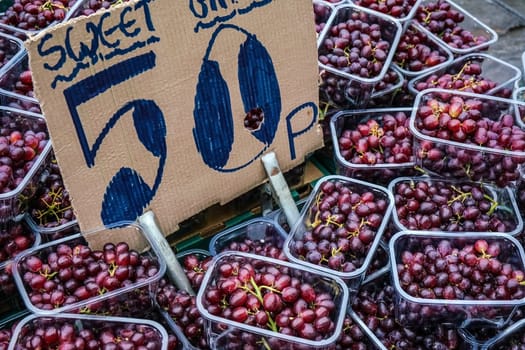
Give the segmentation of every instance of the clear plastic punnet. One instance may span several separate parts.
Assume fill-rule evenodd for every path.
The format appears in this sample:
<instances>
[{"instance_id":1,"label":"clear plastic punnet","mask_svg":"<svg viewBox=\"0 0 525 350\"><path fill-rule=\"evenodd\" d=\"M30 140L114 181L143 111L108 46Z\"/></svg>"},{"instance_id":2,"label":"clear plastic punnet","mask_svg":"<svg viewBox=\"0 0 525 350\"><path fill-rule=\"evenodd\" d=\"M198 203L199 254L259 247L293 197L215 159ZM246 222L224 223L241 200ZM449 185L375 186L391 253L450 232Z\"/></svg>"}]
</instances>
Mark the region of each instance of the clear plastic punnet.
<instances>
[{"instance_id":1,"label":"clear plastic punnet","mask_svg":"<svg viewBox=\"0 0 525 350\"><path fill-rule=\"evenodd\" d=\"M445 324L428 323L422 322L412 327L406 327L396 322L395 315L395 291L392 285L389 270L384 273L379 274L363 283L357 295L352 299L349 314L352 319L375 345L373 349L384 350L390 350L399 347L406 349L431 349L472 350L461 338L456 327Z\"/></svg>"},{"instance_id":2,"label":"clear plastic punnet","mask_svg":"<svg viewBox=\"0 0 525 350\"><path fill-rule=\"evenodd\" d=\"M1 144L4 156L0 158L0 174L2 178L0 185L2 192L0 196L0 223L5 223L13 219L19 219L26 212L29 199L35 194L41 175L44 171L52 148L45 120L41 115L0 106L0 126L4 133L0 138L4 140Z\"/></svg>"},{"instance_id":3,"label":"clear plastic punnet","mask_svg":"<svg viewBox=\"0 0 525 350\"><path fill-rule=\"evenodd\" d=\"M276 224L280 226L284 231L286 234L286 238L291 229L291 227L282 208L279 208L275 210L269 213L269 214L265 217L270 219L275 220ZM297 207L299 211L303 208L308 199L309 198L305 197L296 202Z\"/></svg>"},{"instance_id":4,"label":"clear plastic punnet","mask_svg":"<svg viewBox=\"0 0 525 350\"><path fill-rule=\"evenodd\" d=\"M301 344L274 339L253 334L248 334L241 330L231 328L218 335L213 341L212 348L216 350L245 350L249 345L250 349L259 350L277 349L282 350L305 350L311 348ZM368 337L368 333L364 328L359 325L347 314L344 320L342 332L335 344L329 345L322 348L327 350L346 349L377 349L375 342Z\"/></svg>"},{"instance_id":5,"label":"clear plastic punnet","mask_svg":"<svg viewBox=\"0 0 525 350\"><path fill-rule=\"evenodd\" d=\"M0 14L0 31L5 31L13 35L20 37L24 40L31 36L35 35L50 27L67 20L67 14L75 5L79 1L75 0L61 0L50 2L31 2L27 3L19 0L5 0L6 10Z\"/></svg>"},{"instance_id":6,"label":"clear plastic punnet","mask_svg":"<svg viewBox=\"0 0 525 350\"><path fill-rule=\"evenodd\" d=\"M327 96L335 95L344 97L341 102L346 102L350 106L361 106L366 104L370 99L376 84L380 82L390 67L394 53L399 41L402 30L401 24L394 18L351 3L345 3L336 7L334 13L330 18L323 33L318 40L318 60L322 79L321 88L325 85L336 90ZM327 81L329 79L335 80L335 82Z\"/></svg>"},{"instance_id":7,"label":"clear plastic punnet","mask_svg":"<svg viewBox=\"0 0 525 350\"><path fill-rule=\"evenodd\" d=\"M457 4L450 0L423 0L420 5L414 17L426 30L449 48L455 55L460 56L479 51L486 50L499 39L495 31ZM454 25L446 22L453 21Z\"/></svg>"},{"instance_id":8,"label":"clear plastic punnet","mask_svg":"<svg viewBox=\"0 0 525 350\"><path fill-rule=\"evenodd\" d=\"M500 232L514 236L518 235L523 231L524 223L513 190L509 187L502 188L488 184L463 180L424 176L426 177L400 177L391 181L388 188L395 198L395 207L392 213L392 232L407 230L416 231L478 232Z\"/></svg>"},{"instance_id":9,"label":"clear plastic punnet","mask_svg":"<svg viewBox=\"0 0 525 350\"><path fill-rule=\"evenodd\" d=\"M414 174L413 138L408 127L409 120L412 110L411 108L383 108L379 109L351 110L340 111L331 117L330 124L336 169L337 174L385 185L393 178L397 176Z\"/></svg>"},{"instance_id":10,"label":"clear plastic punnet","mask_svg":"<svg viewBox=\"0 0 525 350\"><path fill-rule=\"evenodd\" d=\"M204 278L202 287L197 294L197 306L200 313L208 321L210 344L220 334L230 328L282 344L292 343L299 347L309 349L324 349L334 344L341 333L349 299L347 287L341 279L303 266L275 259L242 252L228 251L215 256ZM313 322L304 323L304 327L279 327L282 318L294 317L300 323L305 316ZM302 305L301 317L295 317L293 305L298 303ZM230 312L221 312L221 300L228 301ZM314 304L316 308L323 308L323 313L315 313L312 308ZM248 312L256 314L248 319ZM281 347L269 347L276 350Z\"/></svg>"},{"instance_id":11,"label":"clear plastic punnet","mask_svg":"<svg viewBox=\"0 0 525 350\"><path fill-rule=\"evenodd\" d=\"M488 340L479 350L505 350L522 349L525 345L525 319L522 319L504 330L494 337Z\"/></svg>"},{"instance_id":12,"label":"clear plastic punnet","mask_svg":"<svg viewBox=\"0 0 525 350\"><path fill-rule=\"evenodd\" d=\"M277 225L275 221L268 218L256 218L232 227L213 236L209 245L209 250L212 255L216 255L221 252L229 250L240 251L271 257L278 259L286 259L282 251L283 245L287 235L281 226Z\"/></svg>"},{"instance_id":13,"label":"clear plastic punnet","mask_svg":"<svg viewBox=\"0 0 525 350\"><path fill-rule=\"evenodd\" d=\"M388 248L387 244L381 241L377 248L372 260L365 274L365 278L362 283L363 285L383 275L387 274L391 270L390 261Z\"/></svg>"},{"instance_id":14,"label":"clear plastic punnet","mask_svg":"<svg viewBox=\"0 0 525 350\"><path fill-rule=\"evenodd\" d=\"M396 321L406 326L429 323L446 323L465 328L471 321L507 322L525 301L525 286L523 282L525 274L525 253L521 244L513 237L503 233L463 233L407 231L402 231L395 234L389 242L389 248L392 268L391 273L396 295ZM462 274L466 269L471 269L468 278ZM502 280L506 281L504 285L497 284Z\"/></svg>"},{"instance_id":15,"label":"clear plastic punnet","mask_svg":"<svg viewBox=\"0 0 525 350\"><path fill-rule=\"evenodd\" d=\"M168 350L168 334L165 328L158 322L146 319L108 316L83 315L63 313L58 315L30 315L19 321L14 330L12 339L9 344L9 350L22 349L27 342L35 342L39 340L43 343L41 348L68 348L72 349L91 348L120 348L137 349L141 347L157 350ZM66 332L70 333L70 337L59 336ZM45 338L39 335L44 332L50 336Z\"/></svg>"},{"instance_id":16,"label":"clear plastic punnet","mask_svg":"<svg viewBox=\"0 0 525 350\"><path fill-rule=\"evenodd\" d=\"M157 247L141 226L131 222L120 222L113 227L80 233L43 244L20 254L14 259L13 274L19 292L27 308L34 313L46 315L55 314L63 312L100 314L110 312L115 315L135 317L137 313L153 307L150 296L155 290L156 284L165 273L166 264ZM105 243L100 243L102 236Z\"/></svg>"},{"instance_id":17,"label":"clear plastic punnet","mask_svg":"<svg viewBox=\"0 0 525 350\"><path fill-rule=\"evenodd\" d=\"M394 18L400 22L404 29L415 15L420 4L423 0L407 0L392 2L388 4L386 1L353 0L350 0L355 4L390 16Z\"/></svg>"},{"instance_id":18,"label":"clear plastic punnet","mask_svg":"<svg viewBox=\"0 0 525 350\"><path fill-rule=\"evenodd\" d=\"M39 102L34 96L34 91L32 78L32 74L29 67L29 56L25 50L14 62L4 69L3 74L0 78L0 92L2 95L2 101L10 103L14 100L19 103L23 101L26 104L32 103L31 107L31 111L35 111L35 108L40 109ZM12 100L8 98L12 96Z\"/></svg>"},{"instance_id":19,"label":"clear plastic punnet","mask_svg":"<svg viewBox=\"0 0 525 350\"><path fill-rule=\"evenodd\" d=\"M387 72L381 81L376 84L371 95L371 99L376 99L385 100L387 99L405 84L405 79L403 75L399 69L395 66L391 65Z\"/></svg>"},{"instance_id":20,"label":"clear plastic punnet","mask_svg":"<svg viewBox=\"0 0 525 350\"><path fill-rule=\"evenodd\" d=\"M8 107L18 110L26 111L40 115L43 117L42 111L39 103L33 98L3 90L2 90L0 86L0 105ZM1 76L0 80L2 80Z\"/></svg>"},{"instance_id":21,"label":"clear plastic punnet","mask_svg":"<svg viewBox=\"0 0 525 350\"><path fill-rule=\"evenodd\" d=\"M416 95L415 106L410 119L410 129L414 137L414 147L416 165L426 170L429 174L494 184L503 187L520 182L525 160L525 130L518 112L519 105L524 106L523 102L486 95L439 89L427 89Z\"/></svg>"},{"instance_id":22,"label":"clear plastic punnet","mask_svg":"<svg viewBox=\"0 0 525 350\"><path fill-rule=\"evenodd\" d=\"M327 23L334 10L334 6L332 3L322 0L313 0L313 7L315 24L315 28L317 35L317 37L321 36L324 31L326 27L326 23Z\"/></svg>"},{"instance_id":23,"label":"clear plastic punnet","mask_svg":"<svg viewBox=\"0 0 525 350\"><path fill-rule=\"evenodd\" d=\"M38 225L30 215L25 215L24 219L32 229L40 233L43 242L49 242L69 236L76 234L80 232L80 228L77 219L54 227L46 227Z\"/></svg>"},{"instance_id":24,"label":"clear plastic punnet","mask_svg":"<svg viewBox=\"0 0 525 350\"><path fill-rule=\"evenodd\" d=\"M7 349L12 338L13 332L18 322L28 315L30 314L27 310L23 310L18 312L10 314L6 317L0 317L0 349L7 350Z\"/></svg>"},{"instance_id":25,"label":"clear plastic punnet","mask_svg":"<svg viewBox=\"0 0 525 350\"><path fill-rule=\"evenodd\" d=\"M423 90L429 88L439 88L494 95L505 98L509 98L516 82L520 81L521 75L521 71L516 67L489 54L481 53L473 53L458 57L439 68L434 69L415 77L408 82L408 90L414 95Z\"/></svg>"},{"instance_id":26,"label":"clear plastic punnet","mask_svg":"<svg viewBox=\"0 0 525 350\"><path fill-rule=\"evenodd\" d=\"M394 201L393 196L383 187L372 183L337 175L331 175L319 179L309 197L308 201L302 209L299 219L288 236L284 246L284 251L289 260L294 263L306 266L323 274L337 276L346 282L352 293L359 287L372 260L389 220Z\"/></svg>"},{"instance_id":27,"label":"clear plastic punnet","mask_svg":"<svg viewBox=\"0 0 525 350\"><path fill-rule=\"evenodd\" d=\"M155 301L161 315L165 322L168 329L172 331L184 346L184 350L208 349L209 345L205 332L205 328L200 314L196 312L195 296L190 294L186 291L179 290L176 286L169 281L169 277L166 275L161 280L156 291ZM177 259L183 268L194 292L198 291L202 283L203 278L211 261L212 257L208 251L201 249L187 249L176 254Z\"/></svg>"},{"instance_id":28,"label":"clear plastic punnet","mask_svg":"<svg viewBox=\"0 0 525 350\"><path fill-rule=\"evenodd\" d=\"M25 250L38 246L41 242L41 237L39 233L31 229L24 221L19 222L11 222L0 227L0 260L0 320L14 313L26 309L23 301L18 291L12 274L13 258Z\"/></svg>"},{"instance_id":29,"label":"clear plastic punnet","mask_svg":"<svg viewBox=\"0 0 525 350\"><path fill-rule=\"evenodd\" d=\"M417 21L410 21L401 38L393 58L393 63L400 71L403 75L409 79L443 67L450 63L453 59L453 54L443 43L437 40L434 36L430 36L421 26Z\"/></svg>"},{"instance_id":30,"label":"clear plastic punnet","mask_svg":"<svg viewBox=\"0 0 525 350\"><path fill-rule=\"evenodd\" d=\"M0 32L0 79L4 74L4 70L10 66L14 62L23 54L24 50L23 42L17 38L4 33Z\"/></svg>"}]
</instances>

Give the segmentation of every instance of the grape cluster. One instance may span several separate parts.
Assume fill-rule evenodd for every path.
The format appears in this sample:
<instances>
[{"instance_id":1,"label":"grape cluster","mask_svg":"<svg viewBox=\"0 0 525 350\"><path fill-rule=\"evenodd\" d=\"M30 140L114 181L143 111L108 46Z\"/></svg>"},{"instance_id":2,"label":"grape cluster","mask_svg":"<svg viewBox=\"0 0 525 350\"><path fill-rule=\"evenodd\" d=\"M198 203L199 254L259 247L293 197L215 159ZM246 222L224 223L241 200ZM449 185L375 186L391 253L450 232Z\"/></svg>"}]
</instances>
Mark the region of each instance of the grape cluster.
<instances>
[{"instance_id":1,"label":"grape cluster","mask_svg":"<svg viewBox=\"0 0 525 350\"><path fill-rule=\"evenodd\" d=\"M287 259L283 251L283 247L285 239L273 225L267 225L264 231L264 235L250 236L249 233L236 235L232 237L225 236L223 240L217 240L216 247L218 253L228 251L237 251L244 252L286 261ZM246 229L249 230L248 226Z\"/></svg>"},{"instance_id":2,"label":"grape cluster","mask_svg":"<svg viewBox=\"0 0 525 350\"><path fill-rule=\"evenodd\" d=\"M82 320L82 325L79 327L75 320L68 319L40 317L23 326L14 346L18 350L50 350L54 349L67 350L85 349L90 350L115 350L120 349L137 350L160 349L162 344L161 333L155 328L147 324L104 321ZM170 349L175 349L172 337Z\"/></svg>"},{"instance_id":3,"label":"grape cluster","mask_svg":"<svg viewBox=\"0 0 525 350\"><path fill-rule=\"evenodd\" d=\"M105 0L87 0L84 4L77 12L72 15L72 19L73 18L84 16L88 16L95 13L95 12L104 10L109 9L114 5L126 2L130 0L113 0L109 1Z\"/></svg>"},{"instance_id":4,"label":"grape cluster","mask_svg":"<svg viewBox=\"0 0 525 350\"><path fill-rule=\"evenodd\" d=\"M335 74L326 70L320 70L319 77L319 95L320 101L324 101L330 106L336 106L343 107L350 106L351 102L347 97L347 89L350 84L350 80L340 75Z\"/></svg>"},{"instance_id":5,"label":"grape cluster","mask_svg":"<svg viewBox=\"0 0 525 350\"><path fill-rule=\"evenodd\" d=\"M353 164L367 164L372 165L390 163L395 164L413 162L414 160L412 152L412 136L409 130L408 125L409 119L405 112L387 113L381 114L360 122L356 125L342 128L338 141L340 154L344 159Z\"/></svg>"},{"instance_id":6,"label":"grape cluster","mask_svg":"<svg viewBox=\"0 0 525 350\"><path fill-rule=\"evenodd\" d=\"M186 292L178 289L165 278L160 280L156 296L156 300L161 310L165 311L182 331L190 343L194 346L200 349L209 349L205 328L204 320L201 315L196 306L196 301L195 296L191 296Z\"/></svg>"},{"instance_id":7,"label":"grape cluster","mask_svg":"<svg viewBox=\"0 0 525 350\"><path fill-rule=\"evenodd\" d=\"M22 49L19 44L12 40L0 34L0 68L1 68L9 62L16 54L22 50Z\"/></svg>"},{"instance_id":8,"label":"grape cluster","mask_svg":"<svg viewBox=\"0 0 525 350\"><path fill-rule=\"evenodd\" d=\"M383 276L362 286L351 304L352 309L355 313L374 334L381 342L385 348L390 349L446 350L457 350L462 349L463 343L456 329L452 328L447 328L442 325L431 325L409 328L399 324L395 318L395 309L396 301L394 288L391 284L389 277Z\"/></svg>"},{"instance_id":9,"label":"grape cluster","mask_svg":"<svg viewBox=\"0 0 525 350\"><path fill-rule=\"evenodd\" d=\"M410 13L417 1L418 0L354 0L354 4L376 11L389 15L398 19L403 19L408 17Z\"/></svg>"},{"instance_id":10,"label":"grape cluster","mask_svg":"<svg viewBox=\"0 0 525 350\"><path fill-rule=\"evenodd\" d=\"M323 266L333 270L349 273L359 269L370 252L370 248L383 221L389 204L388 199L377 192L339 180L332 181L328 180L321 183L306 216L306 230L302 237L294 236L290 243L290 253L294 256L311 264Z\"/></svg>"},{"instance_id":11,"label":"grape cluster","mask_svg":"<svg viewBox=\"0 0 525 350\"><path fill-rule=\"evenodd\" d=\"M414 124L415 128L426 137L443 140L439 142L426 139L419 142L417 146L416 161L425 169L443 176L491 182L503 187L519 179L520 175L520 169L525 159L522 154L525 150L525 131L515 122L514 117L506 108L510 108L508 104L500 104L494 101L454 94L439 93L426 95L419 104ZM466 145L466 147L452 145L449 141Z\"/></svg>"},{"instance_id":12,"label":"grape cluster","mask_svg":"<svg viewBox=\"0 0 525 350\"><path fill-rule=\"evenodd\" d=\"M402 77L399 73L392 69L388 69L387 71L380 81L374 85L373 92L371 96L373 98L381 94L385 94L399 84Z\"/></svg>"},{"instance_id":13,"label":"grape cluster","mask_svg":"<svg viewBox=\"0 0 525 350\"><path fill-rule=\"evenodd\" d=\"M335 320L339 312L344 312L344 308L337 310L341 306L336 305L343 287L328 282L310 272L292 268L278 263L273 259L263 260L256 259L254 255L237 255L224 255L215 265L209 282L198 294L207 313L219 318L232 321L239 325L248 325L287 335L301 338L311 341L319 341L331 337L336 330ZM227 323L214 322L214 333L220 333L226 329Z\"/></svg>"},{"instance_id":14,"label":"grape cluster","mask_svg":"<svg viewBox=\"0 0 525 350\"><path fill-rule=\"evenodd\" d=\"M12 5L8 7L2 15L0 15L0 23L14 27L22 30L33 31L41 30L56 22L60 22L64 20L69 9L77 1L73 0L48 0L44 1L40 0L14 0Z\"/></svg>"},{"instance_id":15,"label":"grape cluster","mask_svg":"<svg viewBox=\"0 0 525 350\"><path fill-rule=\"evenodd\" d=\"M382 269L388 267L389 261L389 255L387 249L380 245L379 245L375 252L366 272L366 278L373 278L377 274L379 274Z\"/></svg>"},{"instance_id":16,"label":"grape cluster","mask_svg":"<svg viewBox=\"0 0 525 350\"><path fill-rule=\"evenodd\" d=\"M296 342L288 342L272 337L265 337L235 329L231 329L218 337L216 342L217 348L228 350L245 350L249 349L258 350L276 349L287 350L308 350L313 347ZM363 331L350 317L346 316L344 320L342 332L335 344L324 345L322 349L331 350L342 350L346 349L359 350L365 350L374 348L374 346Z\"/></svg>"},{"instance_id":17,"label":"grape cluster","mask_svg":"<svg viewBox=\"0 0 525 350\"><path fill-rule=\"evenodd\" d=\"M34 232L29 229L24 223L18 222L13 222L5 227L0 227L0 264L14 257L21 252L33 246L35 243L36 236Z\"/></svg>"},{"instance_id":18,"label":"grape cluster","mask_svg":"<svg viewBox=\"0 0 525 350\"><path fill-rule=\"evenodd\" d=\"M264 120L264 112L261 107L257 107L252 109L247 112L244 118L244 127L250 131L254 131L259 129Z\"/></svg>"},{"instance_id":19,"label":"grape cluster","mask_svg":"<svg viewBox=\"0 0 525 350\"><path fill-rule=\"evenodd\" d=\"M53 153L47 167L47 173L29 204L29 213L34 221L41 227L46 228L55 228L69 223L77 219L71 204L69 193L65 187L59 166ZM53 240L63 237L74 232L74 230L70 230L65 232L61 231L49 238Z\"/></svg>"},{"instance_id":20,"label":"grape cluster","mask_svg":"<svg viewBox=\"0 0 525 350\"><path fill-rule=\"evenodd\" d=\"M420 5L417 10L414 19L424 27L437 36L450 47L453 49L466 50L470 50L482 46L489 41L489 38L481 34L476 36L470 31L464 28L460 25L465 19L465 15L460 11L455 9L445 0L436 0Z\"/></svg>"},{"instance_id":21,"label":"grape cluster","mask_svg":"<svg viewBox=\"0 0 525 350\"><path fill-rule=\"evenodd\" d=\"M46 124L44 118L32 118L12 113L5 112L0 118L0 192L6 193L15 189L20 185L35 162L46 146L49 140Z\"/></svg>"},{"instance_id":22,"label":"grape cluster","mask_svg":"<svg viewBox=\"0 0 525 350\"><path fill-rule=\"evenodd\" d=\"M32 74L27 65L27 57L20 62L15 65L8 71L5 74L0 81L0 88L9 92L23 96L31 98L35 98L34 93L34 89L33 85ZM31 104L31 108L35 107Z\"/></svg>"},{"instance_id":23,"label":"grape cluster","mask_svg":"<svg viewBox=\"0 0 525 350\"><path fill-rule=\"evenodd\" d=\"M324 28L332 12L332 11L331 7L325 5L320 2L314 2L313 5L314 16L316 33L319 34Z\"/></svg>"},{"instance_id":24,"label":"grape cluster","mask_svg":"<svg viewBox=\"0 0 525 350\"><path fill-rule=\"evenodd\" d=\"M493 300L517 300L525 297L524 273L513 256L514 248L500 238L491 240L479 239L473 240L427 239L416 237L412 241L406 240L407 247L399 249L396 268L399 285L410 296L430 300L439 299L443 301L452 300L486 301ZM401 324L414 324L424 320L462 319L468 314L473 318L496 319L500 310L489 304L482 305L458 306L444 303L429 305L402 300L399 305L396 317Z\"/></svg>"},{"instance_id":25,"label":"grape cluster","mask_svg":"<svg viewBox=\"0 0 525 350\"><path fill-rule=\"evenodd\" d=\"M397 182L393 189L395 201L395 211L396 219L403 229L414 230L432 230L452 232L510 232L515 231L517 224L514 212L502 209L494 191L487 186L477 183L440 181L436 179L417 178L409 180Z\"/></svg>"},{"instance_id":26,"label":"grape cluster","mask_svg":"<svg viewBox=\"0 0 525 350\"><path fill-rule=\"evenodd\" d=\"M379 76L382 71L391 47L389 39L391 36L386 35L385 31L389 29L387 23L381 23L380 19L368 14L364 12L355 11L351 8L346 8L342 7L337 10L337 21L334 21L324 37L318 50L319 54L318 58L320 63L350 75L361 78L373 78Z\"/></svg>"},{"instance_id":27,"label":"grape cluster","mask_svg":"<svg viewBox=\"0 0 525 350\"><path fill-rule=\"evenodd\" d=\"M474 59L470 59L466 61L461 60L441 71L432 73L425 77L414 80L413 86L415 90L420 91L430 88L437 88L453 90L458 90L471 93L484 94L489 93L498 87L498 83L488 78L483 77L483 74L481 61ZM512 89L504 87L497 91L497 95L504 98L510 98L512 93Z\"/></svg>"},{"instance_id":28,"label":"grape cluster","mask_svg":"<svg viewBox=\"0 0 525 350\"><path fill-rule=\"evenodd\" d=\"M0 329L0 350L7 350L8 346L13 334L13 332L15 325L11 326L7 326Z\"/></svg>"},{"instance_id":29,"label":"grape cluster","mask_svg":"<svg viewBox=\"0 0 525 350\"><path fill-rule=\"evenodd\" d=\"M409 72L420 72L439 65L447 61L451 55L443 49L424 32L418 28L415 23L407 28L403 35L402 35L393 57L393 63L402 69Z\"/></svg>"},{"instance_id":30,"label":"grape cluster","mask_svg":"<svg viewBox=\"0 0 525 350\"><path fill-rule=\"evenodd\" d=\"M88 304L75 311L90 313L101 313L110 311L113 315L133 315L138 312L142 312L152 305L147 288L137 288L131 293L107 300L97 300L89 303L89 300L119 289L150 279L160 272L158 263L154 258L140 254L129 247L127 243L121 242L116 244L106 243L102 250L94 250L84 243L72 244L60 243L45 252L29 255L22 260L18 267L30 301L37 309L50 310L67 306L74 303L83 302Z\"/></svg>"},{"instance_id":31,"label":"grape cluster","mask_svg":"<svg viewBox=\"0 0 525 350\"><path fill-rule=\"evenodd\" d=\"M199 254L193 253L185 255L182 259L182 266L186 275L190 282L193 289L198 290L201 286L204 275L208 269L211 262L212 258L211 256L204 256Z\"/></svg>"}]
</instances>

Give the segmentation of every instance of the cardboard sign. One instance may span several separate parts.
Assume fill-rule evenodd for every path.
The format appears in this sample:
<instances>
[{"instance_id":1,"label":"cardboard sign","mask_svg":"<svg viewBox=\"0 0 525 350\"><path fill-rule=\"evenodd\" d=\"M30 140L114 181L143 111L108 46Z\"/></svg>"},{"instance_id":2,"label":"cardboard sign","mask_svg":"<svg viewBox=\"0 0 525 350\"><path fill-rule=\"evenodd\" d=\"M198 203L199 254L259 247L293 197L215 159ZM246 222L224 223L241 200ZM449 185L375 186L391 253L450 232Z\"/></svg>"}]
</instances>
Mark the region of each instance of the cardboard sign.
<instances>
[{"instance_id":1,"label":"cardboard sign","mask_svg":"<svg viewBox=\"0 0 525 350\"><path fill-rule=\"evenodd\" d=\"M241 0L193 0L188 1L140 0L118 5L107 11L69 21L43 32L26 42L37 97L47 120L55 152L82 229L87 230L109 225L122 220L134 220L146 210L154 210L164 235L174 232L181 221L217 202L225 203L265 181L266 177L260 158L265 152L275 151L283 172L302 163L305 155L322 146L322 133L317 123L317 68L316 39L311 1ZM246 114L253 116L245 127Z\"/></svg>"}]
</instances>

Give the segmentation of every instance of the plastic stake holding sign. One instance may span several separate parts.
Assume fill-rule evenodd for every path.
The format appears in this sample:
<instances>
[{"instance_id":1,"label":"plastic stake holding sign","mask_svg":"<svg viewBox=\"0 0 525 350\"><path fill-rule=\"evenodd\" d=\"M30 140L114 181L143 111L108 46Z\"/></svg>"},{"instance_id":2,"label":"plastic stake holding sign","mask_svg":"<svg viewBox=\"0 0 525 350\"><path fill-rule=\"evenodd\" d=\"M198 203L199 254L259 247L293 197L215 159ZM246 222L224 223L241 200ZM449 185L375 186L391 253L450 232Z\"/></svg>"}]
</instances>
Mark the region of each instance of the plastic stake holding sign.
<instances>
[{"instance_id":1,"label":"plastic stake holding sign","mask_svg":"<svg viewBox=\"0 0 525 350\"><path fill-rule=\"evenodd\" d=\"M134 220L147 210L153 210L165 235L175 231L179 222L218 202L225 203L265 181L265 171L259 159L268 151L278 153L282 170L286 171L303 162L305 155L322 146L322 133L318 124L316 39L311 1L241 0L229 2L216 0L173 2L154 0L139 0L115 6L108 11L76 19L46 30L27 42L36 93L46 117L57 157L82 229L91 229L123 220Z\"/></svg>"}]
</instances>

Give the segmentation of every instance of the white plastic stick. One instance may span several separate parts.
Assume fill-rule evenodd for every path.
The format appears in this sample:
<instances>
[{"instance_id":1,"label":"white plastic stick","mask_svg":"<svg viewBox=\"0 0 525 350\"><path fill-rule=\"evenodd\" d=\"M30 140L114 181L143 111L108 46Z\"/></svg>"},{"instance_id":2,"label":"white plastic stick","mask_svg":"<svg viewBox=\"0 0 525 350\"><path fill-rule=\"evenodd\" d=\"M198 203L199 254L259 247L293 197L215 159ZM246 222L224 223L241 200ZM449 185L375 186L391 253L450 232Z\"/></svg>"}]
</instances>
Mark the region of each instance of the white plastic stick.
<instances>
[{"instance_id":1,"label":"white plastic stick","mask_svg":"<svg viewBox=\"0 0 525 350\"><path fill-rule=\"evenodd\" d=\"M153 211L148 211L138 218L138 222L143 228L145 232L149 237L157 246L166 262L168 276L173 283L181 290L185 290L191 295L195 295L190 283L182 267L176 257L171 247L162 233L160 229Z\"/></svg>"},{"instance_id":2,"label":"white plastic stick","mask_svg":"<svg viewBox=\"0 0 525 350\"><path fill-rule=\"evenodd\" d=\"M262 156L262 160L272 188L274 193L274 197L282 209L291 228L299 220L299 212L294 200L293 199L289 188L279 166L276 156L274 152L270 152Z\"/></svg>"}]
</instances>

